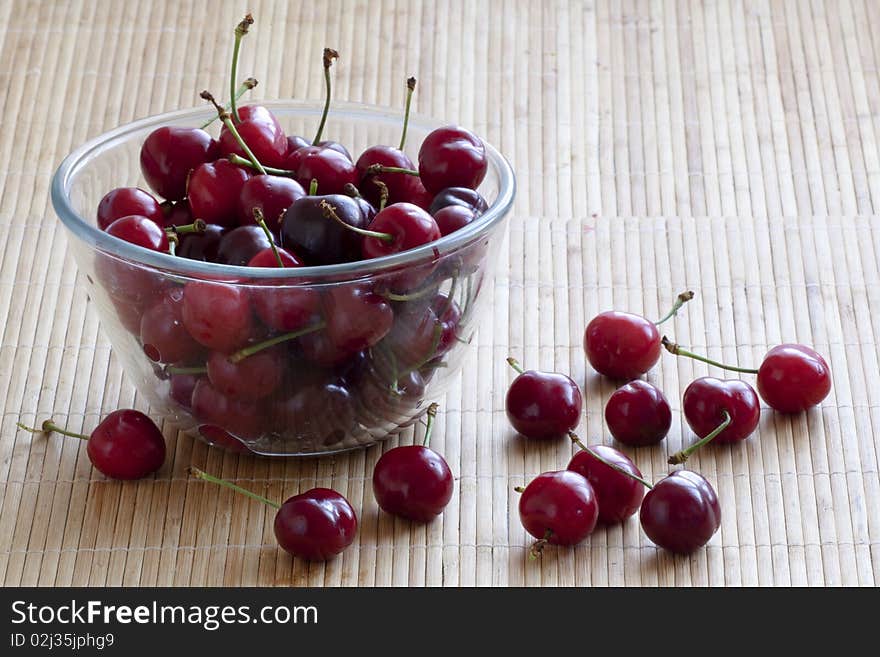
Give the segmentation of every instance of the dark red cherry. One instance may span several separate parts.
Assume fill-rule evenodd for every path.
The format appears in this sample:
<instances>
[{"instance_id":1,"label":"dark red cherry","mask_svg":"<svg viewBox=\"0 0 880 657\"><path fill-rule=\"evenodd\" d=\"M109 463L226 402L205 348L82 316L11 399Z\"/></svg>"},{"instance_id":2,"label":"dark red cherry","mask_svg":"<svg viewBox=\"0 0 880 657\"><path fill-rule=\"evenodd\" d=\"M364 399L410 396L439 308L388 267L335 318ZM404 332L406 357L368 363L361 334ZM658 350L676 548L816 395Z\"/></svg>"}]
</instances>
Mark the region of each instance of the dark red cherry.
<instances>
[{"instance_id":1,"label":"dark red cherry","mask_svg":"<svg viewBox=\"0 0 880 657\"><path fill-rule=\"evenodd\" d=\"M283 364L284 356L281 350L268 348L237 361L220 352L211 352L207 362L207 377L217 391L228 397L255 401L271 394L280 385L284 372Z\"/></svg>"},{"instance_id":2,"label":"dark red cherry","mask_svg":"<svg viewBox=\"0 0 880 657\"><path fill-rule=\"evenodd\" d=\"M464 187L475 190L485 177L488 167L485 145L478 137L466 129L456 126L446 126L434 130L426 136L419 150L418 167L420 178L426 190L435 194L449 187Z\"/></svg>"},{"instance_id":3,"label":"dark red cherry","mask_svg":"<svg viewBox=\"0 0 880 657\"><path fill-rule=\"evenodd\" d=\"M337 345L331 340L326 331L319 331L304 335L297 340L305 359L323 367L332 367L341 365L353 357L357 352L353 353Z\"/></svg>"},{"instance_id":4,"label":"dark red cherry","mask_svg":"<svg viewBox=\"0 0 880 657\"><path fill-rule=\"evenodd\" d=\"M325 561L340 553L354 541L358 524L356 514L347 499L333 490L324 488L314 488L286 500L275 516L274 529L279 545L293 556L314 561Z\"/></svg>"},{"instance_id":5,"label":"dark red cherry","mask_svg":"<svg viewBox=\"0 0 880 657\"><path fill-rule=\"evenodd\" d=\"M239 199L238 212L239 225L245 226L254 224L254 209L260 209L270 230L277 235L280 230L281 219L288 208L299 198L305 197L305 191L297 182L289 178L271 175L256 175L247 180L242 188Z\"/></svg>"},{"instance_id":6,"label":"dark red cherry","mask_svg":"<svg viewBox=\"0 0 880 657\"><path fill-rule=\"evenodd\" d=\"M410 203L397 203L386 207L378 213L368 227L368 230L392 236L390 240L369 236L363 238L362 251L364 259L376 258L412 249L437 240L442 236L434 219L425 211Z\"/></svg>"},{"instance_id":7,"label":"dark red cherry","mask_svg":"<svg viewBox=\"0 0 880 657\"><path fill-rule=\"evenodd\" d=\"M140 324L140 336L144 352L152 361L170 364L193 361L199 357L205 349L190 336L183 323L183 288L173 287L165 291L159 299L143 314Z\"/></svg>"},{"instance_id":8,"label":"dark red cherry","mask_svg":"<svg viewBox=\"0 0 880 657\"><path fill-rule=\"evenodd\" d=\"M293 136L289 135L287 137L288 145L287 154L288 156L297 150L301 148L306 147L311 145L311 143L303 137L298 135Z\"/></svg>"},{"instance_id":9,"label":"dark red cherry","mask_svg":"<svg viewBox=\"0 0 880 657\"><path fill-rule=\"evenodd\" d=\"M349 158L335 149L316 147L307 148L296 152L299 156L299 164L296 170L296 179L304 188L308 188L313 180L317 180L318 190L322 195L343 193L347 184L357 185L359 181L356 167Z\"/></svg>"},{"instance_id":10,"label":"dark red cherry","mask_svg":"<svg viewBox=\"0 0 880 657\"><path fill-rule=\"evenodd\" d=\"M277 419L285 434L295 436L297 440L310 442L319 447L329 447L340 443L355 429L355 402L351 393L342 380L334 378L329 381L325 380L307 384L300 387L290 396L276 403L274 407L273 419Z\"/></svg>"},{"instance_id":11,"label":"dark red cherry","mask_svg":"<svg viewBox=\"0 0 880 657\"><path fill-rule=\"evenodd\" d=\"M258 105L245 105L236 109L240 120L235 126L239 134L261 164L265 166L280 168L284 166L289 145L288 140L274 114L264 106ZM236 154L242 157L247 157L243 150L225 124L220 133L220 149L224 155Z\"/></svg>"},{"instance_id":12,"label":"dark red cherry","mask_svg":"<svg viewBox=\"0 0 880 657\"><path fill-rule=\"evenodd\" d=\"M327 323L326 333L332 343L341 350L352 354L377 344L391 329L394 317L393 311L388 301L383 297L372 292L368 286L356 285L334 286L324 297L324 316Z\"/></svg>"},{"instance_id":13,"label":"dark red cherry","mask_svg":"<svg viewBox=\"0 0 880 657\"><path fill-rule=\"evenodd\" d=\"M426 190L420 179L416 177L411 177L410 185L402 195L402 202L408 202L421 208L428 211L434 198L433 194Z\"/></svg>"},{"instance_id":14,"label":"dark red cherry","mask_svg":"<svg viewBox=\"0 0 880 657\"><path fill-rule=\"evenodd\" d=\"M303 327L313 320L320 302L320 295L317 290L299 283L282 279L260 280L251 288L251 298L254 309L260 319L269 327L283 332L294 331ZM278 268L274 251L270 248L260 252L247 264L251 267ZM298 258L279 247L277 251L285 267L298 267L302 265Z\"/></svg>"},{"instance_id":15,"label":"dark red cherry","mask_svg":"<svg viewBox=\"0 0 880 657\"><path fill-rule=\"evenodd\" d=\"M663 548L676 553L690 553L706 544L720 527L721 515L717 495L707 480L699 474L686 470L677 470L658 482L645 495L641 505L640 518L642 527L651 541Z\"/></svg>"},{"instance_id":16,"label":"dark red cherry","mask_svg":"<svg viewBox=\"0 0 880 657\"><path fill-rule=\"evenodd\" d=\"M726 411L731 417L731 423L713 439L716 443L730 443L742 441L754 432L758 425L760 417L760 407L757 395L751 385L739 380L721 380L711 377L704 377L695 380L686 389L683 396L683 412L690 427L698 437L705 437L724 421L723 412Z\"/></svg>"},{"instance_id":17,"label":"dark red cherry","mask_svg":"<svg viewBox=\"0 0 880 657\"><path fill-rule=\"evenodd\" d=\"M252 334L253 326L251 307L247 290L239 286L209 281L194 281L186 284L184 288L183 321L187 330L196 341L212 350L229 353L242 346Z\"/></svg>"},{"instance_id":18,"label":"dark red cherry","mask_svg":"<svg viewBox=\"0 0 880 657\"><path fill-rule=\"evenodd\" d=\"M165 231L153 221L143 216L135 215L129 215L116 220L106 229L107 233L125 241L150 250L162 252L169 252L169 243Z\"/></svg>"},{"instance_id":19,"label":"dark red cherry","mask_svg":"<svg viewBox=\"0 0 880 657\"><path fill-rule=\"evenodd\" d=\"M143 216L153 221L160 227L166 227L166 217L158 201L149 193L139 188L128 187L114 189L106 194L99 203L97 211L97 225L102 230L106 230L113 223L120 218L132 215Z\"/></svg>"},{"instance_id":20,"label":"dark red cherry","mask_svg":"<svg viewBox=\"0 0 880 657\"><path fill-rule=\"evenodd\" d=\"M594 489L587 479L577 472L564 470L543 473L530 482L521 492L519 503L519 515L522 523L527 532L539 540L538 544L531 550L538 553L545 542L557 545L574 545L585 539L594 529L597 523L599 508Z\"/></svg>"},{"instance_id":21,"label":"dark red cherry","mask_svg":"<svg viewBox=\"0 0 880 657\"><path fill-rule=\"evenodd\" d=\"M384 166L413 170L415 165L403 151L389 146L375 145L366 149L357 160L356 166L360 182L358 188L363 195L375 206L379 205L381 195L380 188L373 182L377 179L386 185L388 192L387 205L399 202L409 202L410 189L415 177L404 173L388 172L376 174L370 172L369 167L376 164Z\"/></svg>"},{"instance_id":22,"label":"dark red cherry","mask_svg":"<svg viewBox=\"0 0 880 657\"><path fill-rule=\"evenodd\" d=\"M514 380L507 392L505 404L507 417L516 431L528 438L543 440L557 438L565 435L579 424L582 407L582 395L576 383L566 375L532 370L522 371L514 359L508 359L511 365L521 373Z\"/></svg>"},{"instance_id":23,"label":"dark red cherry","mask_svg":"<svg viewBox=\"0 0 880 657\"><path fill-rule=\"evenodd\" d=\"M191 233L183 235L179 238L180 242L175 254L184 258L205 262L217 262L220 243L228 229L216 224L207 224L204 233Z\"/></svg>"},{"instance_id":24,"label":"dark red cherry","mask_svg":"<svg viewBox=\"0 0 880 657\"><path fill-rule=\"evenodd\" d=\"M459 337L459 330L462 316L461 309L455 301L443 294L437 294L431 301L431 307L440 322L441 328L440 340L437 349L437 354L444 354L452 348Z\"/></svg>"},{"instance_id":25,"label":"dark red cherry","mask_svg":"<svg viewBox=\"0 0 880 657\"><path fill-rule=\"evenodd\" d=\"M381 456L374 469L372 480L375 497L380 508L387 513L418 522L428 522L440 514L450 501L453 491L453 478L447 462L436 452L422 445L407 445L392 449Z\"/></svg>"},{"instance_id":26,"label":"dark red cherry","mask_svg":"<svg viewBox=\"0 0 880 657\"><path fill-rule=\"evenodd\" d=\"M207 379L203 378L199 380L193 391L192 400L192 413L199 423L215 425L222 428L237 437L251 439L259 436L265 416L265 412L259 401L233 398L226 395L216 389Z\"/></svg>"},{"instance_id":27,"label":"dark red cherry","mask_svg":"<svg viewBox=\"0 0 880 657\"><path fill-rule=\"evenodd\" d=\"M644 485L633 477L641 478L642 474L631 460L623 453L611 447L603 445L591 445L585 450L578 451L570 461L567 469L580 474L588 480L594 489L599 508L598 519L602 524L613 524L622 522L638 510L644 495ZM609 463L633 475L627 476L607 463ZM596 458L597 453L605 462Z\"/></svg>"},{"instance_id":28,"label":"dark red cherry","mask_svg":"<svg viewBox=\"0 0 880 657\"><path fill-rule=\"evenodd\" d=\"M177 201L187 197L187 179L191 172L202 164L216 160L220 155L220 145L204 130L199 128L178 126L163 126L151 132L143 142L140 153L140 164L143 175L151 189L166 200Z\"/></svg>"},{"instance_id":29,"label":"dark red cherry","mask_svg":"<svg viewBox=\"0 0 880 657\"><path fill-rule=\"evenodd\" d=\"M326 149L333 150L345 156L349 161L353 161L351 154L345 146L338 142L330 140L320 140L316 145L319 147Z\"/></svg>"},{"instance_id":30,"label":"dark red cherry","mask_svg":"<svg viewBox=\"0 0 880 657\"><path fill-rule=\"evenodd\" d=\"M191 374L171 374L169 382L169 396L182 407L189 410L192 405L192 397L194 389L199 380L199 376Z\"/></svg>"},{"instance_id":31,"label":"dark red cherry","mask_svg":"<svg viewBox=\"0 0 880 657\"><path fill-rule=\"evenodd\" d=\"M188 201L184 200L174 203L170 209L166 210L165 219L165 227L182 226L192 224L194 220L190 208Z\"/></svg>"},{"instance_id":32,"label":"dark red cherry","mask_svg":"<svg viewBox=\"0 0 880 657\"><path fill-rule=\"evenodd\" d=\"M598 314L588 325L584 337L584 347L588 361L597 372L614 379L622 380L633 379L643 374L653 367L659 359L661 347L659 332L655 324L641 316L629 313L616 311L609 311Z\"/></svg>"},{"instance_id":33,"label":"dark red cherry","mask_svg":"<svg viewBox=\"0 0 880 657\"><path fill-rule=\"evenodd\" d=\"M244 226L240 226L225 233L219 243L216 262L230 265L245 266L260 252L271 248L271 243L262 228L254 224Z\"/></svg>"},{"instance_id":34,"label":"dark red cherry","mask_svg":"<svg viewBox=\"0 0 880 657\"><path fill-rule=\"evenodd\" d=\"M307 196L295 201L285 214L281 229L281 243L283 247L297 254L308 265L324 265L355 261L361 258L361 236L346 228L327 216L321 205L324 201L334 208L334 212L344 223L357 228L366 228L367 224L360 205L351 197L340 194L327 196Z\"/></svg>"},{"instance_id":35,"label":"dark red cherry","mask_svg":"<svg viewBox=\"0 0 880 657\"><path fill-rule=\"evenodd\" d=\"M433 215L443 237L459 230L474 221L476 217L475 213L469 208L459 205L451 205L440 209Z\"/></svg>"},{"instance_id":36,"label":"dark red cherry","mask_svg":"<svg viewBox=\"0 0 880 657\"><path fill-rule=\"evenodd\" d=\"M613 437L623 444L634 447L657 444L665 438L671 426L672 416L669 404L662 392L650 383L642 380L634 380L615 391L607 402L604 413L606 423Z\"/></svg>"},{"instance_id":37,"label":"dark red cherry","mask_svg":"<svg viewBox=\"0 0 880 657\"><path fill-rule=\"evenodd\" d=\"M823 357L811 348L798 344L782 344L771 349L766 355L758 371L757 380L757 388L762 399L775 410L785 413L797 413L818 405L829 394L831 387L831 378L829 366Z\"/></svg>"},{"instance_id":38,"label":"dark red cherry","mask_svg":"<svg viewBox=\"0 0 880 657\"><path fill-rule=\"evenodd\" d=\"M474 190L466 187L453 187L442 190L436 194L429 207L429 213L436 217L436 216L441 209L451 206L460 206L471 210L475 216L479 216L485 212L488 208L488 204L480 194Z\"/></svg>"},{"instance_id":39,"label":"dark red cherry","mask_svg":"<svg viewBox=\"0 0 880 657\"><path fill-rule=\"evenodd\" d=\"M201 165L194 170L189 178L188 197L192 214L210 224L218 224L225 227L237 226L238 206L239 198L245 182L250 178L250 174L243 168L235 165L223 159Z\"/></svg>"}]
</instances>

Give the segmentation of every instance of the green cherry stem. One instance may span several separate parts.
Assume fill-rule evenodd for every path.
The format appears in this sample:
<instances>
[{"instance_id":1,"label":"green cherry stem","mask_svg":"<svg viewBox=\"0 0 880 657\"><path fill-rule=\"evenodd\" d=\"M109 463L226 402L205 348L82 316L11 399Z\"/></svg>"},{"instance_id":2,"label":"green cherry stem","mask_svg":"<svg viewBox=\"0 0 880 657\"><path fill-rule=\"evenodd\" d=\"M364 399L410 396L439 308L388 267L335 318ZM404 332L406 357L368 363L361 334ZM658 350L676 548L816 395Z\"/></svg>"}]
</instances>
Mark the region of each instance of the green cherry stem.
<instances>
[{"instance_id":1,"label":"green cherry stem","mask_svg":"<svg viewBox=\"0 0 880 657\"><path fill-rule=\"evenodd\" d=\"M757 374L759 370L752 368L745 368L734 366L724 364L686 350L663 335L661 342L663 346L666 350L674 355L683 356L709 364L723 369L742 373Z\"/></svg>"},{"instance_id":2,"label":"green cherry stem","mask_svg":"<svg viewBox=\"0 0 880 657\"><path fill-rule=\"evenodd\" d=\"M166 366L163 370L167 373L175 375L199 375L207 373L207 366Z\"/></svg>"},{"instance_id":3,"label":"green cherry stem","mask_svg":"<svg viewBox=\"0 0 880 657\"><path fill-rule=\"evenodd\" d=\"M399 167L387 166L379 164L372 164L367 168L367 172L374 175L385 173L399 173L418 177L420 173L416 170Z\"/></svg>"},{"instance_id":4,"label":"green cherry stem","mask_svg":"<svg viewBox=\"0 0 880 657\"><path fill-rule=\"evenodd\" d=\"M176 234L172 232L173 233L166 233L166 237L168 241L168 253L173 256L176 256L176 250L179 243L179 240Z\"/></svg>"},{"instance_id":5,"label":"green cherry stem","mask_svg":"<svg viewBox=\"0 0 880 657\"><path fill-rule=\"evenodd\" d=\"M256 87L258 82L255 78L251 77L245 80L237 89L235 95L236 100L240 99L246 92ZM215 116L200 126L203 130L209 127L220 117ZM226 107L227 111L229 111L230 107Z\"/></svg>"},{"instance_id":6,"label":"green cherry stem","mask_svg":"<svg viewBox=\"0 0 880 657\"><path fill-rule=\"evenodd\" d=\"M317 179L312 178L310 182L308 193L309 196L316 196L318 189L318 183Z\"/></svg>"},{"instance_id":7,"label":"green cherry stem","mask_svg":"<svg viewBox=\"0 0 880 657\"><path fill-rule=\"evenodd\" d=\"M240 122L236 104L237 99L236 94L236 82L240 47L242 39L248 33L249 27L255 22L252 16L249 12L240 23L235 27L235 37L232 57L232 61L230 79L230 110L232 122L236 124Z\"/></svg>"},{"instance_id":8,"label":"green cherry stem","mask_svg":"<svg viewBox=\"0 0 880 657\"><path fill-rule=\"evenodd\" d=\"M70 431L54 423L53 419L47 419L42 423L41 428L38 429L27 426L19 422L15 423L18 427L31 433L44 433L49 434L54 432L68 436L77 438L88 441L90 436Z\"/></svg>"},{"instance_id":9,"label":"green cherry stem","mask_svg":"<svg viewBox=\"0 0 880 657\"><path fill-rule=\"evenodd\" d=\"M242 494L252 499L263 503L278 510L281 505L265 497L237 485L229 481L211 475L195 467L188 467L188 473L192 476L198 479L225 487Z\"/></svg>"},{"instance_id":10,"label":"green cherry stem","mask_svg":"<svg viewBox=\"0 0 880 657\"><path fill-rule=\"evenodd\" d=\"M257 159L254 154L241 136L234 124L229 113L221 106L216 101L212 94L206 90L200 93L200 97L212 103L218 112L218 116L233 136L255 168L261 174L266 175L267 172Z\"/></svg>"},{"instance_id":11,"label":"green cherry stem","mask_svg":"<svg viewBox=\"0 0 880 657\"><path fill-rule=\"evenodd\" d=\"M171 235L193 234L197 234L204 233L207 227L206 221L197 218L190 224L166 227L165 230L170 239Z\"/></svg>"},{"instance_id":12,"label":"green cherry stem","mask_svg":"<svg viewBox=\"0 0 880 657\"><path fill-rule=\"evenodd\" d=\"M435 402L430 404L426 411L427 415L427 421L425 435L423 441L423 446L428 448L433 428L434 422L436 417L439 405Z\"/></svg>"},{"instance_id":13,"label":"green cherry stem","mask_svg":"<svg viewBox=\"0 0 880 657\"><path fill-rule=\"evenodd\" d=\"M237 363L246 358L268 348L322 329L327 325L323 319L318 322L303 329L282 334L259 343L243 348L229 356L229 361L233 363Z\"/></svg>"},{"instance_id":14,"label":"green cherry stem","mask_svg":"<svg viewBox=\"0 0 880 657\"><path fill-rule=\"evenodd\" d=\"M608 461L585 445L574 432L568 431L569 437L574 444L582 450L598 461L624 475L644 485L649 489L653 488L652 484L646 480Z\"/></svg>"},{"instance_id":15,"label":"green cherry stem","mask_svg":"<svg viewBox=\"0 0 880 657\"><path fill-rule=\"evenodd\" d=\"M411 77L406 80L407 88L407 93L405 105L405 111L401 136L398 149L402 151L404 148L406 140L412 98L416 84L416 77Z\"/></svg>"},{"instance_id":16,"label":"green cherry stem","mask_svg":"<svg viewBox=\"0 0 880 657\"><path fill-rule=\"evenodd\" d=\"M336 50L329 48L324 48L323 53L323 61L325 85L325 101L319 126L312 144L317 146L321 139L328 115L331 98L331 82L330 69L334 60L338 58L339 54Z\"/></svg>"},{"instance_id":17,"label":"green cherry stem","mask_svg":"<svg viewBox=\"0 0 880 657\"><path fill-rule=\"evenodd\" d=\"M246 167L257 170L256 165L251 160L244 158L237 154L234 153L227 156L228 160L232 163L237 165ZM271 167L263 165L263 171L272 175L287 177L293 177L297 174L295 171Z\"/></svg>"},{"instance_id":18,"label":"green cherry stem","mask_svg":"<svg viewBox=\"0 0 880 657\"><path fill-rule=\"evenodd\" d=\"M717 426L713 431L703 438L689 447L678 452L669 457L668 462L671 465L683 464L693 452L713 440L731 424L732 419L729 413L724 409L721 414L723 419L722 423Z\"/></svg>"},{"instance_id":19,"label":"green cherry stem","mask_svg":"<svg viewBox=\"0 0 880 657\"><path fill-rule=\"evenodd\" d=\"M284 265L274 241L273 235L266 224L264 215L262 211L259 207L255 207L253 210L254 217L257 224L263 231L269 243L279 268L284 268Z\"/></svg>"},{"instance_id":20,"label":"green cherry stem","mask_svg":"<svg viewBox=\"0 0 880 657\"><path fill-rule=\"evenodd\" d=\"M524 371L519 362L515 359L511 357L507 357L507 363L519 374L523 374Z\"/></svg>"},{"instance_id":21,"label":"green cherry stem","mask_svg":"<svg viewBox=\"0 0 880 657\"><path fill-rule=\"evenodd\" d=\"M373 182L380 190L380 196L378 210L380 213L386 207L389 196L389 191L387 185L379 179L374 179Z\"/></svg>"},{"instance_id":22,"label":"green cherry stem","mask_svg":"<svg viewBox=\"0 0 880 657\"><path fill-rule=\"evenodd\" d=\"M393 234L364 229L349 225L342 220L335 212L336 208L325 200L321 200L320 207L325 217L335 221L344 227L352 231L365 237L371 237L386 242L392 242L394 238Z\"/></svg>"},{"instance_id":23,"label":"green cherry stem","mask_svg":"<svg viewBox=\"0 0 880 657\"><path fill-rule=\"evenodd\" d=\"M656 326L660 325L677 314L677 313L684 304L693 299L694 295L693 291L685 291L679 295L668 313L658 321L654 322Z\"/></svg>"}]
</instances>

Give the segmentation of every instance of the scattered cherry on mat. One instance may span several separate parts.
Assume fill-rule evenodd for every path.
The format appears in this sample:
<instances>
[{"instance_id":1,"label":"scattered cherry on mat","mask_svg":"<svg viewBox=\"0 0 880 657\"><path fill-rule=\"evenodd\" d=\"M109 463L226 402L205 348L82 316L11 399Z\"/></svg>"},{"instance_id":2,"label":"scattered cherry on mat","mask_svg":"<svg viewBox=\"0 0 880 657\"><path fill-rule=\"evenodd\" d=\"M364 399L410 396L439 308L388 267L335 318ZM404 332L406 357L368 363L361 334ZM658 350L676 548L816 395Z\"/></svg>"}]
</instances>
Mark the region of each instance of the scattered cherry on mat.
<instances>
[{"instance_id":1,"label":"scattered cherry on mat","mask_svg":"<svg viewBox=\"0 0 880 657\"><path fill-rule=\"evenodd\" d=\"M768 351L758 369L728 365L707 358L684 349L664 336L662 344L670 353L695 359L728 370L743 373L757 374L757 387L759 395L769 406L782 413L798 413L809 409L821 403L829 393L832 385L830 369L825 359L812 348L799 344L782 344L774 347Z\"/></svg>"},{"instance_id":2,"label":"scattered cherry on mat","mask_svg":"<svg viewBox=\"0 0 880 657\"><path fill-rule=\"evenodd\" d=\"M314 488L289 498L283 504L279 504L227 481L208 474L192 466L189 470L191 475L202 480L229 488L276 509L274 531L280 547L293 556L313 561L326 561L340 553L353 542L357 532L357 517L349 501L339 493L328 488Z\"/></svg>"},{"instance_id":3,"label":"scattered cherry on mat","mask_svg":"<svg viewBox=\"0 0 880 657\"><path fill-rule=\"evenodd\" d=\"M584 348L588 361L597 372L614 379L625 380L636 378L651 369L659 359L661 350L660 336L657 326L676 314L682 305L693 298L693 293L689 291L679 295L669 313L657 322L652 322L644 317L627 312L609 311L601 313L592 319L586 328L584 336Z\"/></svg>"},{"instance_id":4,"label":"scattered cherry on mat","mask_svg":"<svg viewBox=\"0 0 880 657\"><path fill-rule=\"evenodd\" d=\"M440 515L451 499L453 492L453 476L447 463L441 455L428 447L438 404L431 404L427 411L427 426L423 445L400 446L385 452L376 463L372 478L373 489L377 502L381 509L390 514L425 523Z\"/></svg>"},{"instance_id":5,"label":"scattered cherry on mat","mask_svg":"<svg viewBox=\"0 0 880 657\"><path fill-rule=\"evenodd\" d=\"M166 446L163 434L150 418L137 410L129 409L121 409L111 413L88 435L72 432L58 426L51 420L45 420L39 430L17 423L19 427L33 433L50 433L55 432L85 440L88 457L96 469L110 478L121 480L131 480L143 478L158 470L164 463L166 455Z\"/></svg>"},{"instance_id":6,"label":"scattered cherry on mat","mask_svg":"<svg viewBox=\"0 0 880 657\"><path fill-rule=\"evenodd\" d=\"M97 211L97 225L101 230L105 230L113 223L120 218L131 215L143 216L155 222L159 226L163 228L166 224L165 215L159 202L149 193L139 188L131 187L113 189L105 195L99 203Z\"/></svg>"},{"instance_id":7,"label":"scattered cherry on mat","mask_svg":"<svg viewBox=\"0 0 880 657\"><path fill-rule=\"evenodd\" d=\"M699 474L686 470L677 470L659 481L647 492L641 504L640 521L643 529L652 542L663 548L676 553L690 553L706 544L720 527L721 514L717 494L709 482Z\"/></svg>"},{"instance_id":8,"label":"scattered cherry on mat","mask_svg":"<svg viewBox=\"0 0 880 657\"><path fill-rule=\"evenodd\" d=\"M524 371L515 359L509 357L507 361L519 374L508 388L505 402L506 414L513 427L525 437L540 440L557 438L564 436L578 425L582 409L583 401L579 387L571 378L563 374L532 370Z\"/></svg>"},{"instance_id":9,"label":"scattered cherry on mat","mask_svg":"<svg viewBox=\"0 0 880 657\"><path fill-rule=\"evenodd\" d=\"M519 503L519 516L526 531L538 540L530 547L530 556L538 558L546 544L561 545L574 545L585 539L594 529L598 521L599 507L595 491L590 483L582 474L569 470L563 470L543 473L531 481L525 488L517 487L516 491L522 493Z\"/></svg>"},{"instance_id":10,"label":"scattered cherry on mat","mask_svg":"<svg viewBox=\"0 0 880 657\"><path fill-rule=\"evenodd\" d=\"M610 397L605 407L604 415L609 431L616 440L631 447L654 445L663 440L671 427L672 415L668 401L661 391L653 385L638 378L617 389Z\"/></svg>"}]
</instances>

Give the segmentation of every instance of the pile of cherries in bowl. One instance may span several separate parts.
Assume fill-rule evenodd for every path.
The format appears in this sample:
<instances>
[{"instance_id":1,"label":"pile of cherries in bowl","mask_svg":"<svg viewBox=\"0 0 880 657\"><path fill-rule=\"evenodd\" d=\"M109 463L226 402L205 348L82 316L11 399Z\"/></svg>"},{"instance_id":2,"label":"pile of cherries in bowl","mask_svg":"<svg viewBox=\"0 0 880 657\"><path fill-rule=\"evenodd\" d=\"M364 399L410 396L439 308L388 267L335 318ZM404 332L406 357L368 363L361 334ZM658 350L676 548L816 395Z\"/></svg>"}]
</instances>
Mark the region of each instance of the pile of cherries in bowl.
<instances>
[{"instance_id":1,"label":"pile of cherries in bowl","mask_svg":"<svg viewBox=\"0 0 880 657\"><path fill-rule=\"evenodd\" d=\"M370 145L353 158L341 143L324 139L331 94L331 67L339 53L325 48L323 61L327 93L314 138L286 134L274 113L264 104L237 105L238 97L256 85L252 78L236 88L237 62L234 58L228 105L224 107L207 91L200 95L215 108L216 118L200 127L172 124L153 129L140 144L139 163L145 187L120 187L105 193L97 208L97 227L113 238L163 256L162 265L112 246L94 248L86 269L93 299L109 309L111 340L129 345L144 376L137 382L157 408L209 442L238 451L277 454L327 453L374 442L413 422L453 376L472 334L476 303L491 261L493 240L501 221L479 221L504 215L509 205L491 208L479 189L487 179L493 192L510 172L497 170L502 158L471 131L451 124L426 132L414 161L405 152L414 77L407 80L407 102L397 145ZM236 52L252 21L249 15L236 29ZM209 132L219 121L219 134Z\"/></svg>"}]
</instances>

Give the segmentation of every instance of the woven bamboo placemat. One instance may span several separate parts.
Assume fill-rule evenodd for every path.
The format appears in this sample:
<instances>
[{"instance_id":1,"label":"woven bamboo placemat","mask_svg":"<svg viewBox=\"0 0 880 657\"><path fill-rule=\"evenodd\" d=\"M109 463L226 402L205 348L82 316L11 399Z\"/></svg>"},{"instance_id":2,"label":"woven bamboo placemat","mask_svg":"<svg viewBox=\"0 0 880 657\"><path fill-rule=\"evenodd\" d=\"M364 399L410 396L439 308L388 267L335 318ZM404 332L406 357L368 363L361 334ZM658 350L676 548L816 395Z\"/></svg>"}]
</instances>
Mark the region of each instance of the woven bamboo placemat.
<instances>
[{"instance_id":1,"label":"woven bamboo placemat","mask_svg":"<svg viewBox=\"0 0 880 657\"><path fill-rule=\"evenodd\" d=\"M877 431L880 420L880 389L875 312L879 311L880 97L880 4L870 1L607 0L538 3L521 1L224 2L0 1L0 96L5 128L0 151L0 583L22 585L874 585L880 578L880 490ZM257 97L321 98L320 48L334 45L343 55L334 71L338 98L400 107L407 74L419 76L418 111L469 125L508 154L518 175L519 190L487 315L466 368L444 400L433 445L447 456L456 478L456 492L444 517L424 528L378 513L368 478L383 446L332 458L281 461L223 455L166 427L171 457L154 479L120 485L92 471L82 446L70 439L32 437L14 426L52 416L75 429L91 429L102 415L121 406L145 407L122 371L81 288L47 195L50 176L63 155L86 139L137 117L196 104L200 88L224 88L232 28L247 9L258 21L243 50L242 70L260 77ZM614 387L587 368L580 346L583 328L593 313L614 307L655 316L687 286L698 296L666 330L680 341L717 357L757 363L767 347L785 340L812 344L830 359L835 388L819 409L791 418L763 409L759 431L742 446L707 448L691 462L716 485L723 509L722 527L706 548L689 557L674 557L653 547L634 520L598 532L574 550L548 550L541 562L528 561L513 488L543 470L563 468L572 450L566 442L533 446L515 438L502 411L510 353L531 366L564 370L584 384L587 402L581 434L608 443L601 410ZM357 544L327 565L294 561L274 546L270 515L257 503L185 478L191 463L278 498L318 484L336 487L361 511ZM649 479L666 472L665 456L694 438L680 420L679 393L691 378L718 370L666 356L647 377L662 386L674 405L674 428L663 446L631 454Z\"/></svg>"}]
</instances>

